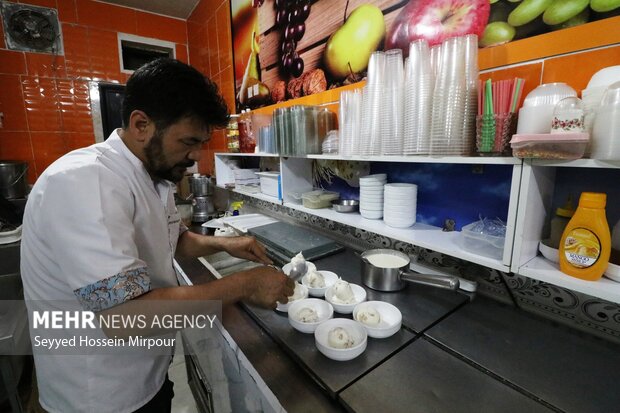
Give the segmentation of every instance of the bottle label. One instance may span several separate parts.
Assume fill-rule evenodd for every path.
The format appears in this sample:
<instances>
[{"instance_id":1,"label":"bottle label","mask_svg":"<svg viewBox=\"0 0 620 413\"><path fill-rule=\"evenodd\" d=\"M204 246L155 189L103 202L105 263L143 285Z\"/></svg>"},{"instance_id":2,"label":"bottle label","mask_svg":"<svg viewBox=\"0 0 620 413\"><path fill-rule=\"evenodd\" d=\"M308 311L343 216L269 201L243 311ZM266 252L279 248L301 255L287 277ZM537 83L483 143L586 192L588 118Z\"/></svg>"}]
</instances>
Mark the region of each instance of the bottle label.
<instances>
[{"instance_id":1,"label":"bottle label","mask_svg":"<svg viewBox=\"0 0 620 413\"><path fill-rule=\"evenodd\" d=\"M599 259L601 252L601 244L599 238L591 231L585 228L575 228L569 232L565 239L564 246L565 259L576 268L587 268L595 264Z\"/></svg>"}]
</instances>

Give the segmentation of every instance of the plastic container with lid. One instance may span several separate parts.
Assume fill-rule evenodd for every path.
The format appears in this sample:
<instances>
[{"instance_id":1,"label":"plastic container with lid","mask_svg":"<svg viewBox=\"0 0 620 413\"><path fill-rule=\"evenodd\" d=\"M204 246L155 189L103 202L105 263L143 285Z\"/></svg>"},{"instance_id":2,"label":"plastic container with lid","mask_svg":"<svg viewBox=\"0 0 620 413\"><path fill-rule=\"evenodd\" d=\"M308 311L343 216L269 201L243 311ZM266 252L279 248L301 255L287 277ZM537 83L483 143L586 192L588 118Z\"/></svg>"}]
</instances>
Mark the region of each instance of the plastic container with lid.
<instances>
[{"instance_id":1,"label":"plastic container with lid","mask_svg":"<svg viewBox=\"0 0 620 413\"><path fill-rule=\"evenodd\" d=\"M500 260L503 258L503 253L505 242L505 233L502 235L493 235L486 224L481 229L481 224L479 220L470 224L463 226L461 232L462 236L462 240L461 244L462 248L470 252L481 255Z\"/></svg>"},{"instance_id":2,"label":"plastic container with lid","mask_svg":"<svg viewBox=\"0 0 620 413\"><path fill-rule=\"evenodd\" d=\"M276 172L257 172L256 175L258 175L260 180L260 188L262 193L266 195L274 197L278 199L282 199L281 190L280 177L280 173Z\"/></svg>"},{"instance_id":3,"label":"plastic container with lid","mask_svg":"<svg viewBox=\"0 0 620 413\"><path fill-rule=\"evenodd\" d=\"M512 135L511 145L514 157L521 158L554 159L574 160L583 157L589 140L589 135L586 133L572 133L552 134L549 133L545 134L534 134Z\"/></svg>"},{"instance_id":4,"label":"plastic container with lid","mask_svg":"<svg viewBox=\"0 0 620 413\"><path fill-rule=\"evenodd\" d=\"M549 246L555 249L559 248L560 241L565 228L574 214L575 211L573 206L572 199L569 197L566 203L563 207L556 209L555 216L551 219L550 224L550 229Z\"/></svg>"},{"instance_id":5,"label":"plastic container with lid","mask_svg":"<svg viewBox=\"0 0 620 413\"><path fill-rule=\"evenodd\" d=\"M332 207L331 206L332 201L339 199L340 195L336 192L324 191L323 189L309 192L302 194L303 206L309 208L315 209Z\"/></svg>"},{"instance_id":6,"label":"plastic container with lid","mask_svg":"<svg viewBox=\"0 0 620 413\"><path fill-rule=\"evenodd\" d=\"M600 279L607 268L610 256L611 246L611 236L605 213L606 199L606 194L602 193L583 192L580 198L578 207L563 233L560 243L560 268L563 273L583 280L594 281Z\"/></svg>"}]
</instances>

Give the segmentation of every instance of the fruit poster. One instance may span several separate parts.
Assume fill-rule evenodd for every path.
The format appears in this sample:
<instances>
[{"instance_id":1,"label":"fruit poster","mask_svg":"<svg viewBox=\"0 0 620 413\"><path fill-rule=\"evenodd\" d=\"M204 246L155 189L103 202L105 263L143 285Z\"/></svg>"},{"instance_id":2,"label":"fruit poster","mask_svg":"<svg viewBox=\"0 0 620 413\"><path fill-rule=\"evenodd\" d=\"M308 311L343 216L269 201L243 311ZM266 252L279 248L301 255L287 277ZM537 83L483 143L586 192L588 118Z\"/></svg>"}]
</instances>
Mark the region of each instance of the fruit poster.
<instances>
[{"instance_id":1,"label":"fruit poster","mask_svg":"<svg viewBox=\"0 0 620 413\"><path fill-rule=\"evenodd\" d=\"M408 44L414 40L425 37L431 45L440 44L445 38L477 33L480 47L489 47L555 30L559 30L607 17L620 14L620 0L384 0L231 0L233 48L237 112L245 108L254 108L317 93L363 79L370 55L373 51L401 48L406 56Z\"/></svg>"}]
</instances>

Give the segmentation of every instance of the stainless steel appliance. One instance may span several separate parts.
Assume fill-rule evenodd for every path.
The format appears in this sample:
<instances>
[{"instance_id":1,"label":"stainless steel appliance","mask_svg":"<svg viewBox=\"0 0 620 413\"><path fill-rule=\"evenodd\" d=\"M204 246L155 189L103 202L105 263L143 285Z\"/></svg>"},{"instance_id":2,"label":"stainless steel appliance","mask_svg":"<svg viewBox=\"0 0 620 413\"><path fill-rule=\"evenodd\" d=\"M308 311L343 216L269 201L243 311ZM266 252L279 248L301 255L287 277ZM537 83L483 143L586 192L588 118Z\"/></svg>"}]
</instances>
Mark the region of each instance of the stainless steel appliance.
<instances>
[{"instance_id":1,"label":"stainless steel appliance","mask_svg":"<svg viewBox=\"0 0 620 413\"><path fill-rule=\"evenodd\" d=\"M7 199L12 199L25 198L27 191L26 172L27 174L28 164L24 162L14 161L0 161L0 195Z\"/></svg>"},{"instance_id":2,"label":"stainless steel appliance","mask_svg":"<svg viewBox=\"0 0 620 413\"><path fill-rule=\"evenodd\" d=\"M190 189L193 199L193 207L192 222L204 222L211 218L215 211L213 200L213 181L211 177L198 174L195 174L189 178L189 183Z\"/></svg>"}]
</instances>

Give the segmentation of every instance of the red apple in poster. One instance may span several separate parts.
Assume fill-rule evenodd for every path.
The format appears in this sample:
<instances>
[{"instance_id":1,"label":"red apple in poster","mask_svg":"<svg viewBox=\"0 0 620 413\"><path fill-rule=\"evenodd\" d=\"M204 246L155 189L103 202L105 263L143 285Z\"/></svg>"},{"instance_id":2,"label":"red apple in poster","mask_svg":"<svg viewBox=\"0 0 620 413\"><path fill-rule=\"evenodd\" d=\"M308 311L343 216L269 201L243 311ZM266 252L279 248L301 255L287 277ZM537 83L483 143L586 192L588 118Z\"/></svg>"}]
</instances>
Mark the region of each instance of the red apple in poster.
<instances>
[{"instance_id":1,"label":"red apple in poster","mask_svg":"<svg viewBox=\"0 0 620 413\"><path fill-rule=\"evenodd\" d=\"M439 44L448 38L470 34L481 36L488 21L490 10L490 0L410 0L400 12L393 24L386 40L386 49L399 48L407 55L410 42L419 39L426 39L431 46Z\"/></svg>"}]
</instances>

